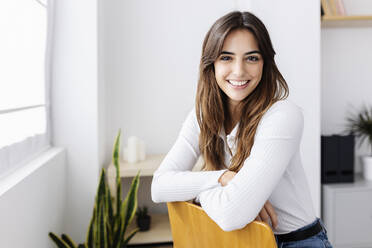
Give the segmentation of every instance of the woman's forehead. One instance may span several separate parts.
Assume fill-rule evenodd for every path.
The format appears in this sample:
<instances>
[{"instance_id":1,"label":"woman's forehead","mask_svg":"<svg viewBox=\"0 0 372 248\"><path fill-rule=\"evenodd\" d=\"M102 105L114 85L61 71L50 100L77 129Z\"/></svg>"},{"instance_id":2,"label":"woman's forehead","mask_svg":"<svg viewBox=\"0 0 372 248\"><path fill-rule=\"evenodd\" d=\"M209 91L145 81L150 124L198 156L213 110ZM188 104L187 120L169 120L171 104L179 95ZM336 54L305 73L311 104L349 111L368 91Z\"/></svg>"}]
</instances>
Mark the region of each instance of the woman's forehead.
<instances>
[{"instance_id":1,"label":"woman's forehead","mask_svg":"<svg viewBox=\"0 0 372 248\"><path fill-rule=\"evenodd\" d=\"M239 30L234 30L229 33L226 37L223 44L222 51L225 51L235 53L239 53L244 54L248 52L255 51L259 50L259 49L256 38L255 37L249 30L245 29L237 29Z\"/></svg>"}]
</instances>

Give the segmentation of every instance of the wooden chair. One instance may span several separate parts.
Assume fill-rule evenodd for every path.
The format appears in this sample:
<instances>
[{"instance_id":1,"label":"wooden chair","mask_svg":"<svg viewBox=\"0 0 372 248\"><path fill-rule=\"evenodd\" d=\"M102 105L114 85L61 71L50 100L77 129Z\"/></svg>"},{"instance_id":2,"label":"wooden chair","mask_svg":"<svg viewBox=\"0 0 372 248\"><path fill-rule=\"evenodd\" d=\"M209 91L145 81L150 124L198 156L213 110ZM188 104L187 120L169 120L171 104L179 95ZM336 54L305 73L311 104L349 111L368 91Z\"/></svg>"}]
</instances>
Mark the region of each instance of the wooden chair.
<instances>
[{"instance_id":1,"label":"wooden chair","mask_svg":"<svg viewBox=\"0 0 372 248\"><path fill-rule=\"evenodd\" d=\"M254 221L241 229L228 232L223 231L205 212L201 207L189 202L168 202L167 204L171 228L173 240L174 248L262 248L275 248L277 247L275 238L270 226L263 222Z\"/></svg>"}]
</instances>

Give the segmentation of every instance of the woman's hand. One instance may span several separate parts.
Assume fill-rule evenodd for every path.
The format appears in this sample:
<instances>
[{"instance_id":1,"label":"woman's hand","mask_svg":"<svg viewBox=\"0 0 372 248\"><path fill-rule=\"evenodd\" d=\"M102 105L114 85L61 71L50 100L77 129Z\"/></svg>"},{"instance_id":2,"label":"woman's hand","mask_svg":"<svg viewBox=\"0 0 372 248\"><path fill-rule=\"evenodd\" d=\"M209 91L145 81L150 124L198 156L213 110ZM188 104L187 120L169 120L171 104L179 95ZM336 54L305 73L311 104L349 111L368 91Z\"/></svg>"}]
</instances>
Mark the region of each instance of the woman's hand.
<instances>
[{"instance_id":1,"label":"woman's hand","mask_svg":"<svg viewBox=\"0 0 372 248\"><path fill-rule=\"evenodd\" d=\"M278 222L277 216L274 209L269 201L267 201L257 217L256 218L255 220L257 221L261 221L265 222L270 225L269 220L270 218L272 225L272 226L275 230L277 228Z\"/></svg>"},{"instance_id":2,"label":"woman's hand","mask_svg":"<svg viewBox=\"0 0 372 248\"><path fill-rule=\"evenodd\" d=\"M236 172L230 171L228 171L228 170L224 172L220 177L218 181L222 186L226 186L229 181L233 179L233 178L236 174Z\"/></svg>"},{"instance_id":3,"label":"woman's hand","mask_svg":"<svg viewBox=\"0 0 372 248\"><path fill-rule=\"evenodd\" d=\"M271 220L272 226L275 230L277 228L278 222L277 216L273 207L269 201L267 201L264 206L261 210L258 216L257 216L255 220L260 221L267 222L265 223L270 224L269 219ZM222 186L226 186L230 180L234 179L233 178L236 174L236 172L230 171L225 171L220 177L218 181Z\"/></svg>"}]
</instances>

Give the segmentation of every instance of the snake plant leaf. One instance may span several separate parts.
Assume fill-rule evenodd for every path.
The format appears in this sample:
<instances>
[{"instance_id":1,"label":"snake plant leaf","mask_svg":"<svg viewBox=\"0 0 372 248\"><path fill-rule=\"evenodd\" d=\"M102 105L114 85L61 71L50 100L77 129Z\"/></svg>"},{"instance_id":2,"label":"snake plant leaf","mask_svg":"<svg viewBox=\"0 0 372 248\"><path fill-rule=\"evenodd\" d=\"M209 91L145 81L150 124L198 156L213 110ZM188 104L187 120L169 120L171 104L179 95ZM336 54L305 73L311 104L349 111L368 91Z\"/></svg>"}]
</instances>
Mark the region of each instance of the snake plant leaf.
<instances>
[{"instance_id":1,"label":"snake plant leaf","mask_svg":"<svg viewBox=\"0 0 372 248\"><path fill-rule=\"evenodd\" d=\"M95 225L96 228L95 233L94 239L96 247L103 247L101 243L101 235L102 229L101 231L102 222L100 221L104 220L104 210L105 202L104 204L105 198L105 191L106 193L105 184L105 170L106 169L102 168L100 178L99 184L96 197L96 204L98 207L96 213L97 217Z\"/></svg>"},{"instance_id":2,"label":"snake plant leaf","mask_svg":"<svg viewBox=\"0 0 372 248\"><path fill-rule=\"evenodd\" d=\"M124 241L124 245L127 245L129 242L139 230L139 228L137 228L133 230L127 237Z\"/></svg>"},{"instance_id":3,"label":"snake plant leaf","mask_svg":"<svg viewBox=\"0 0 372 248\"><path fill-rule=\"evenodd\" d=\"M113 158L113 162L115 166L119 164L119 158L120 146L120 142L121 130L120 128L114 143ZM118 170L120 168L116 167L114 167ZM117 173L117 178L121 179L120 178L120 176L119 178Z\"/></svg>"},{"instance_id":4,"label":"snake plant leaf","mask_svg":"<svg viewBox=\"0 0 372 248\"><path fill-rule=\"evenodd\" d=\"M107 227L108 237L109 247L113 246L112 245L114 229L115 220L114 216L110 210L108 210L108 216ZM109 192L108 195L108 199L112 198L111 197Z\"/></svg>"},{"instance_id":5,"label":"snake plant leaf","mask_svg":"<svg viewBox=\"0 0 372 248\"><path fill-rule=\"evenodd\" d=\"M101 247L105 246L102 246L102 242L105 242L105 244L109 247L111 246L112 234L112 228L111 228L114 224L114 218L111 199L111 195L109 189L106 179L106 175L105 170L103 167L102 171L100 183L100 200L102 203L102 208L104 211L102 216L100 217L104 216L104 222L99 222L102 226L100 233L102 234L102 230L104 229L104 233L105 233L104 237L104 241L100 238Z\"/></svg>"},{"instance_id":6,"label":"snake plant leaf","mask_svg":"<svg viewBox=\"0 0 372 248\"><path fill-rule=\"evenodd\" d=\"M120 248L121 238L120 234L122 233L120 231L123 225L122 223L122 219L118 218L116 224L117 226L114 232L114 236L112 246L112 248Z\"/></svg>"},{"instance_id":7,"label":"snake plant leaf","mask_svg":"<svg viewBox=\"0 0 372 248\"><path fill-rule=\"evenodd\" d=\"M114 217L112 203L111 193L107 183L105 180L105 199L105 215L109 216L108 217L108 228L111 230L114 225ZM111 234L111 231L110 232L107 234Z\"/></svg>"},{"instance_id":8,"label":"snake plant leaf","mask_svg":"<svg viewBox=\"0 0 372 248\"><path fill-rule=\"evenodd\" d=\"M116 247L118 242L119 242L119 233L118 229L119 231L121 227L121 224L122 220L116 216L115 215L115 220L113 232L113 242L112 247Z\"/></svg>"},{"instance_id":9,"label":"snake plant leaf","mask_svg":"<svg viewBox=\"0 0 372 248\"><path fill-rule=\"evenodd\" d=\"M106 169L102 168L100 178L99 184L97 192L97 196L96 200L100 202L104 202L106 199L105 200L105 196L107 189L105 188L107 188L105 180L105 170Z\"/></svg>"},{"instance_id":10,"label":"snake plant leaf","mask_svg":"<svg viewBox=\"0 0 372 248\"><path fill-rule=\"evenodd\" d=\"M101 203L100 213L99 230L99 246L97 247L104 248L108 248L107 245L107 240L106 219L107 219L105 215L104 206L102 201Z\"/></svg>"},{"instance_id":11,"label":"snake plant leaf","mask_svg":"<svg viewBox=\"0 0 372 248\"><path fill-rule=\"evenodd\" d=\"M78 248L87 248L86 244L79 244Z\"/></svg>"},{"instance_id":12,"label":"snake plant leaf","mask_svg":"<svg viewBox=\"0 0 372 248\"><path fill-rule=\"evenodd\" d=\"M75 244L69 236L65 234L62 234L61 237L69 246L71 248L77 248L76 244Z\"/></svg>"},{"instance_id":13,"label":"snake plant leaf","mask_svg":"<svg viewBox=\"0 0 372 248\"><path fill-rule=\"evenodd\" d=\"M121 201L122 203L121 196L122 192L121 185L121 180L119 180L121 179L117 180L116 185L116 197L115 201L116 205L116 216L119 218L121 210Z\"/></svg>"},{"instance_id":14,"label":"snake plant leaf","mask_svg":"<svg viewBox=\"0 0 372 248\"><path fill-rule=\"evenodd\" d=\"M59 248L70 248L68 244L63 240L53 233L54 232L49 232L49 236L54 242L58 247Z\"/></svg>"},{"instance_id":15,"label":"snake plant leaf","mask_svg":"<svg viewBox=\"0 0 372 248\"><path fill-rule=\"evenodd\" d=\"M109 221L107 221L106 223L107 235L107 239L106 237L107 242L107 246L110 247L112 247L112 242L113 238L111 224L110 226Z\"/></svg>"},{"instance_id":16,"label":"snake plant leaf","mask_svg":"<svg viewBox=\"0 0 372 248\"><path fill-rule=\"evenodd\" d=\"M115 140L113 152L113 162L116 169L116 183L117 187L116 194L117 192L116 199L116 206L117 216L119 216L121 211L121 203L119 199L121 199L121 188L120 169L120 162L119 158L120 150L120 141L121 131L120 128L117 136Z\"/></svg>"},{"instance_id":17,"label":"snake plant leaf","mask_svg":"<svg viewBox=\"0 0 372 248\"><path fill-rule=\"evenodd\" d=\"M106 173L104 168L102 168L101 176L100 181L100 194L99 192L101 199L99 200L101 200L104 206L104 214L108 216L109 214L108 212L109 208L108 204L109 198L110 198L108 194L109 194L108 186L106 180Z\"/></svg>"},{"instance_id":18,"label":"snake plant leaf","mask_svg":"<svg viewBox=\"0 0 372 248\"><path fill-rule=\"evenodd\" d=\"M122 205L122 211L121 216L124 221L124 227L122 230L122 237L124 237L124 235L128 226L131 222L135 215L137 207L137 195L139 183L140 178L139 180L140 170L132 181L132 183L128 193Z\"/></svg>"},{"instance_id":19,"label":"snake plant leaf","mask_svg":"<svg viewBox=\"0 0 372 248\"><path fill-rule=\"evenodd\" d=\"M100 209L102 206L101 207L101 202L99 202L97 203L96 216L97 218L95 219L93 239L94 243L94 247L97 248L99 247L99 229L100 213L101 213Z\"/></svg>"},{"instance_id":20,"label":"snake plant leaf","mask_svg":"<svg viewBox=\"0 0 372 248\"><path fill-rule=\"evenodd\" d=\"M89 227L86 240L87 246L87 248L94 248L93 245L93 238L94 230L94 226L96 215L96 209L97 207L95 203L94 208L93 215L90 221Z\"/></svg>"},{"instance_id":21,"label":"snake plant leaf","mask_svg":"<svg viewBox=\"0 0 372 248\"><path fill-rule=\"evenodd\" d=\"M114 216L113 211L112 200L111 193L109 187L107 187L106 198L106 202L107 206L106 206L108 213L109 223L111 228L113 227L114 223Z\"/></svg>"}]
</instances>

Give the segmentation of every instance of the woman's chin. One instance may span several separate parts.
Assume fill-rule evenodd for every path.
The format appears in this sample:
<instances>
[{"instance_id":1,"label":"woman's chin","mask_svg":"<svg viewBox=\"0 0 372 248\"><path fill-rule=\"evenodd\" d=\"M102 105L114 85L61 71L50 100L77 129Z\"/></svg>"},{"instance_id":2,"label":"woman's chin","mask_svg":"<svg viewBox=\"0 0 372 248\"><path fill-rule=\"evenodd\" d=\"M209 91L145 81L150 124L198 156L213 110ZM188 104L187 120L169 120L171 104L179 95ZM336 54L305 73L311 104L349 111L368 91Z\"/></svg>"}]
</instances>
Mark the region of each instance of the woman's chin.
<instances>
[{"instance_id":1,"label":"woman's chin","mask_svg":"<svg viewBox=\"0 0 372 248\"><path fill-rule=\"evenodd\" d=\"M237 104L244 100L246 97L247 96L234 96L230 95L228 96L229 98L230 103Z\"/></svg>"}]
</instances>

